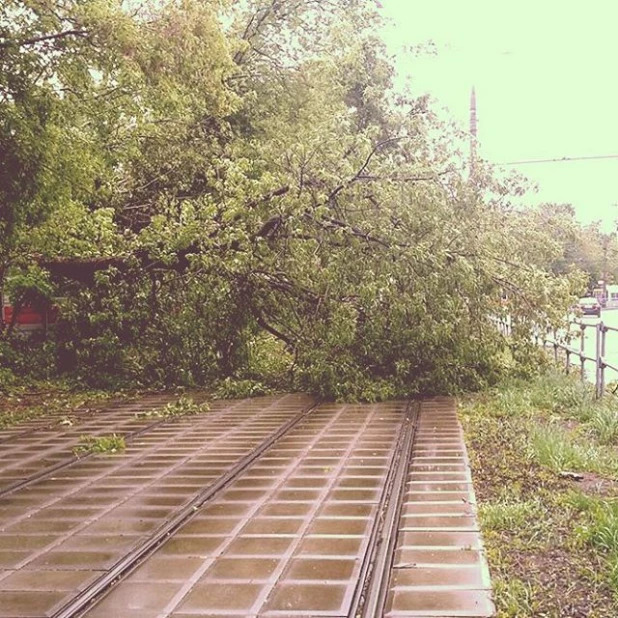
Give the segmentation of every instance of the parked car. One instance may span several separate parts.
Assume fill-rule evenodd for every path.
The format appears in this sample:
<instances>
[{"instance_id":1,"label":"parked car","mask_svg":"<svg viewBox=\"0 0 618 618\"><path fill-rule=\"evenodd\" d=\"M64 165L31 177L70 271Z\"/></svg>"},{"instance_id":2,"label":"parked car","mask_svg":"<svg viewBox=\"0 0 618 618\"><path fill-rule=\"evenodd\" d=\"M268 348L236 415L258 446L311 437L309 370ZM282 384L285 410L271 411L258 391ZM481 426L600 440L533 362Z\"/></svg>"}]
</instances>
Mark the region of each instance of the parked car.
<instances>
[{"instance_id":1,"label":"parked car","mask_svg":"<svg viewBox=\"0 0 618 618\"><path fill-rule=\"evenodd\" d=\"M593 297L587 297L583 298L580 298L577 305L577 312L583 315L592 315L600 318L601 312L601 305L597 299Z\"/></svg>"},{"instance_id":2,"label":"parked car","mask_svg":"<svg viewBox=\"0 0 618 618\"><path fill-rule=\"evenodd\" d=\"M48 326L55 323L57 319L57 308L53 306L50 310L44 311L28 306L22 306L14 317L14 309L10 302L9 297L3 294L0 297L0 326L14 323L15 331L24 334L28 334L34 331L45 329Z\"/></svg>"}]
</instances>

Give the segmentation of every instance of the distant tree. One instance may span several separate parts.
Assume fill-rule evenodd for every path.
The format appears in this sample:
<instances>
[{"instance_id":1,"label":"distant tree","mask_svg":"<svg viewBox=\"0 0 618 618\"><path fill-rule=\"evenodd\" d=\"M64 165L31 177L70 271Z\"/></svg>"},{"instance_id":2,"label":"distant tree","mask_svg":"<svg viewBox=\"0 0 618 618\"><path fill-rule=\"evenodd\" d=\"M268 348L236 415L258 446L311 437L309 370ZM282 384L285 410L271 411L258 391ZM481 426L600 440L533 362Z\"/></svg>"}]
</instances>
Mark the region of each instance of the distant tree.
<instances>
[{"instance_id":1,"label":"distant tree","mask_svg":"<svg viewBox=\"0 0 618 618\"><path fill-rule=\"evenodd\" d=\"M591 291L598 281L606 277L611 281L618 281L618 242L615 235L604 232L600 222L585 225L577 220L574 208L568 204L553 204L547 203L521 214L530 219L541 231L539 242L554 246L543 265L559 275L579 271L586 275L585 288L580 291Z\"/></svg>"}]
</instances>

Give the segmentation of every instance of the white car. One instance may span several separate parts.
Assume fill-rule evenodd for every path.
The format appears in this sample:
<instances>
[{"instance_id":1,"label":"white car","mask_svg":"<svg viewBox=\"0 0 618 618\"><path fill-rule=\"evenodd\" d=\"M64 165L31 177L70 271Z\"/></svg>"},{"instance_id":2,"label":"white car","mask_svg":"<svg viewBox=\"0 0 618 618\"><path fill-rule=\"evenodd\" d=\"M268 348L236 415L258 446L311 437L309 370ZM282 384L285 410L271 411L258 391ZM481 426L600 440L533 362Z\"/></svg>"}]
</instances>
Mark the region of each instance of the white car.
<instances>
[{"instance_id":1,"label":"white car","mask_svg":"<svg viewBox=\"0 0 618 618\"><path fill-rule=\"evenodd\" d=\"M577 304L577 312L584 316L589 315L593 315L600 318L601 312L601 305L598 300L594 297L583 297L585 298L580 298Z\"/></svg>"}]
</instances>

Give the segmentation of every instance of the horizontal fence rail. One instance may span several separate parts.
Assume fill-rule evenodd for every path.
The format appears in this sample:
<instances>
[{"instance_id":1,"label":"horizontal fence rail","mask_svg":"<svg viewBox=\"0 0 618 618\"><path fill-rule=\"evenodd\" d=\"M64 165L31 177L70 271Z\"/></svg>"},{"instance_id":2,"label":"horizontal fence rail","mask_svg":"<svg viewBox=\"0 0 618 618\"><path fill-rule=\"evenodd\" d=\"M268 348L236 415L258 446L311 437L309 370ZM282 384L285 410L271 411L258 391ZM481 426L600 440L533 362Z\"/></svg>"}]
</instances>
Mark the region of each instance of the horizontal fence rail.
<instances>
[{"instance_id":1,"label":"horizontal fence rail","mask_svg":"<svg viewBox=\"0 0 618 618\"><path fill-rule=\"evenodd\" d=\"M618 328L606 324L602 321L590 323L577 319L573 319L568 322L568 330L560 331L544 331L539 330L534 333L534 342L543 347L553 349L554 360L558 364L560 360L560 351L564 352L566 373L569 373L573 365L578 365L582 381L587 379L587 370L592 363L594 367L594 376L590 375L590 380L594 382L596 395L599 399L606 393L606 370L610 369L618 373L618 361L610 362L607 355L607 340L611 333L618 333ZM512 332L512 320L508 317L494 320L497 327L504 336L510 336ZM594 344L587 349L587 334L594 330ZM579 347L574 347L570 342L579 340ZM618 338L614 337L616 347L618 351Z\"/></svg>"},{"instance_id":2,"label":"horizontal fence rail","mask_svg":"<svg viewBox=\"0 0 618 618\"><path fill-rule=\"evenodd\" d=\"M572 359L576 357L579 361L581 379L586 380L587 363L594 363L594 380L596 395L599 399L605 394L606 386L606 369L611 369L618 372L618 366L607 359L607 343L608 333L618 333L618 328L606 325L604 322L588 323L578 320L569 321L570 331L561 337L557 332L553 333L553 337L548 337L549 333L535 335L537 342L545 348L553 348L555 361L559 363L559 350L565 351L567 374L573 364ZM586 351L586 339L587 331L594 331L593 353ZM579 337L579 349L570 345L570 339ZM579 333L573 333L572 327L579 329Z\"/></svg>"}]
</instances>

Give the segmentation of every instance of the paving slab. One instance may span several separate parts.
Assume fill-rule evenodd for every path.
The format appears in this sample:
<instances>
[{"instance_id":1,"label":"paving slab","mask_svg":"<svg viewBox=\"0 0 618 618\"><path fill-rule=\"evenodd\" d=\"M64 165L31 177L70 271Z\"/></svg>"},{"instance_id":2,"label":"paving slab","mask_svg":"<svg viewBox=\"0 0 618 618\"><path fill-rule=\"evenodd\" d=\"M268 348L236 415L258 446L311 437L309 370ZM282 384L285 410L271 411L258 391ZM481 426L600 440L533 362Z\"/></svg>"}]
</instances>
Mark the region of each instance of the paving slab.
<instances>
[{"instance_id":1,"label":"paving slab","mask_svg":"<svg viewBox=\"0 0 618 618\"><path fill-rule=\"evenodd\" d=\"M15 440L32 433L37 433L52 429L60 430L65 429L67 420L74 424L83 422L96 415L106 413L121 405L134 403L136 398L110 398L104 402L94 401L88 402L69 410L61 407L55 407L47 410L41 415L34 418L21 420L7 427L0 429L0 453L8 442L13 444ZM45 394L33 395L24 397L26 399L17 403L17 407L31 403L35 398L38 402ZM5 402L3 407L9 409L14 405L10 402ZM158 395L146 395L138 398L143 401L150 397Z\"/></svg>"},{"instance_id":2,"label":"paving slab","mask_svg":"<svg viewBox=\"0 0 618 618\"><path fill-rule=\"evenodd\" d=\"M456 617L485 618L495 615L488 569L476 515L476 503L462 429L457 418L455 401L450 398L436 398L423 401L420 408L400 520L385 612L388 618L452 618Z\"/></svg>"},{"instance_id":3,"label":"paving slab","mask_svg":"<svg viewBox=\"0 0 618 618\"><path fill-rule=\"evenodd\" d=\"M7 430L4 435L5 439L0 441L0 458L3 463L0 473L0 492L5 492L16 484L36 475L75 459L73 448L79 445L82 435L97 436L116 434L126 436L144 429L153 423L153 419L146 416L139 417L140 413L152 411L178 398L171 394L159 394L144 397L136 401L117 402L87 414L72 416L70 425L63 425L58 417L54 423L41 419L26 424L25 428L18 427Z\"/></svg>"},{"instance_id":4,"label":"paving slab","mask_svg":"<svg viewBox=\"0 0 618 618\"><path fill-rule=\"evenodd\" d=\"M81 614L90 618L221 618L225 616L299 618L350 618L354 611L374 557L374 549L387 544L390 527L381 527L388 504L396 504L393 551L387 562L382 617L487 618L494 615L488 571L476 515L476 504L463 436L452 398L435 398L421 402L411 452L402 449L408 402L360 405L325 403L315 408L199 507L191 507L189 516ZM40 618L53 616L76 596L96 583L125 556L139 548L202 489L218 481L261 442L313 401L305 396L287 396L217 404L209 414L157 426L114 457L95 457L0 499L0 618Z\"/></svg>"},{"instance_id":5,"label":"paving slab","mask_svg":"<svg viewBox=\"0 0 618 618\"><path fill-rule=\"evenodd\" d=\"M167 617L277 616L290 618L313 616L347 616L361 579L361 570L368 551L370 536L381 507L385 480L389 473L407 406L406 401L387 404L361 406L327 404L318 408L243 473L239 478L196 513L170 540L163 544L132 573L115 587L86 615L90 618L137 615ZM182 563L181 576L175 568Z\"/></svg>"},{"instance_id":6,"label":"paving slab","mask_svg":"<svg viewBox=\"0 0 618 618\"><path fill-rule=\"evenodd\" d=\"M109 456L96 456L79 465L79 470L70 468L0 498L0 591L5 595L0 600L0 618L49 615L92 581L114 565L128 552L137 547L198 492L216 482L267 438L314 402L306 396L286 395L243 401L216 403L208 413L177 419L168 425L160 424L147 435L130 444L124 452ZM63 589L54 588L51 583L44 594L32 593L30 573L40 573L42 581L64 581ZM195 544L192 553L200 556L213 542L205 538Z\"/></svg>"}]
</instances>

